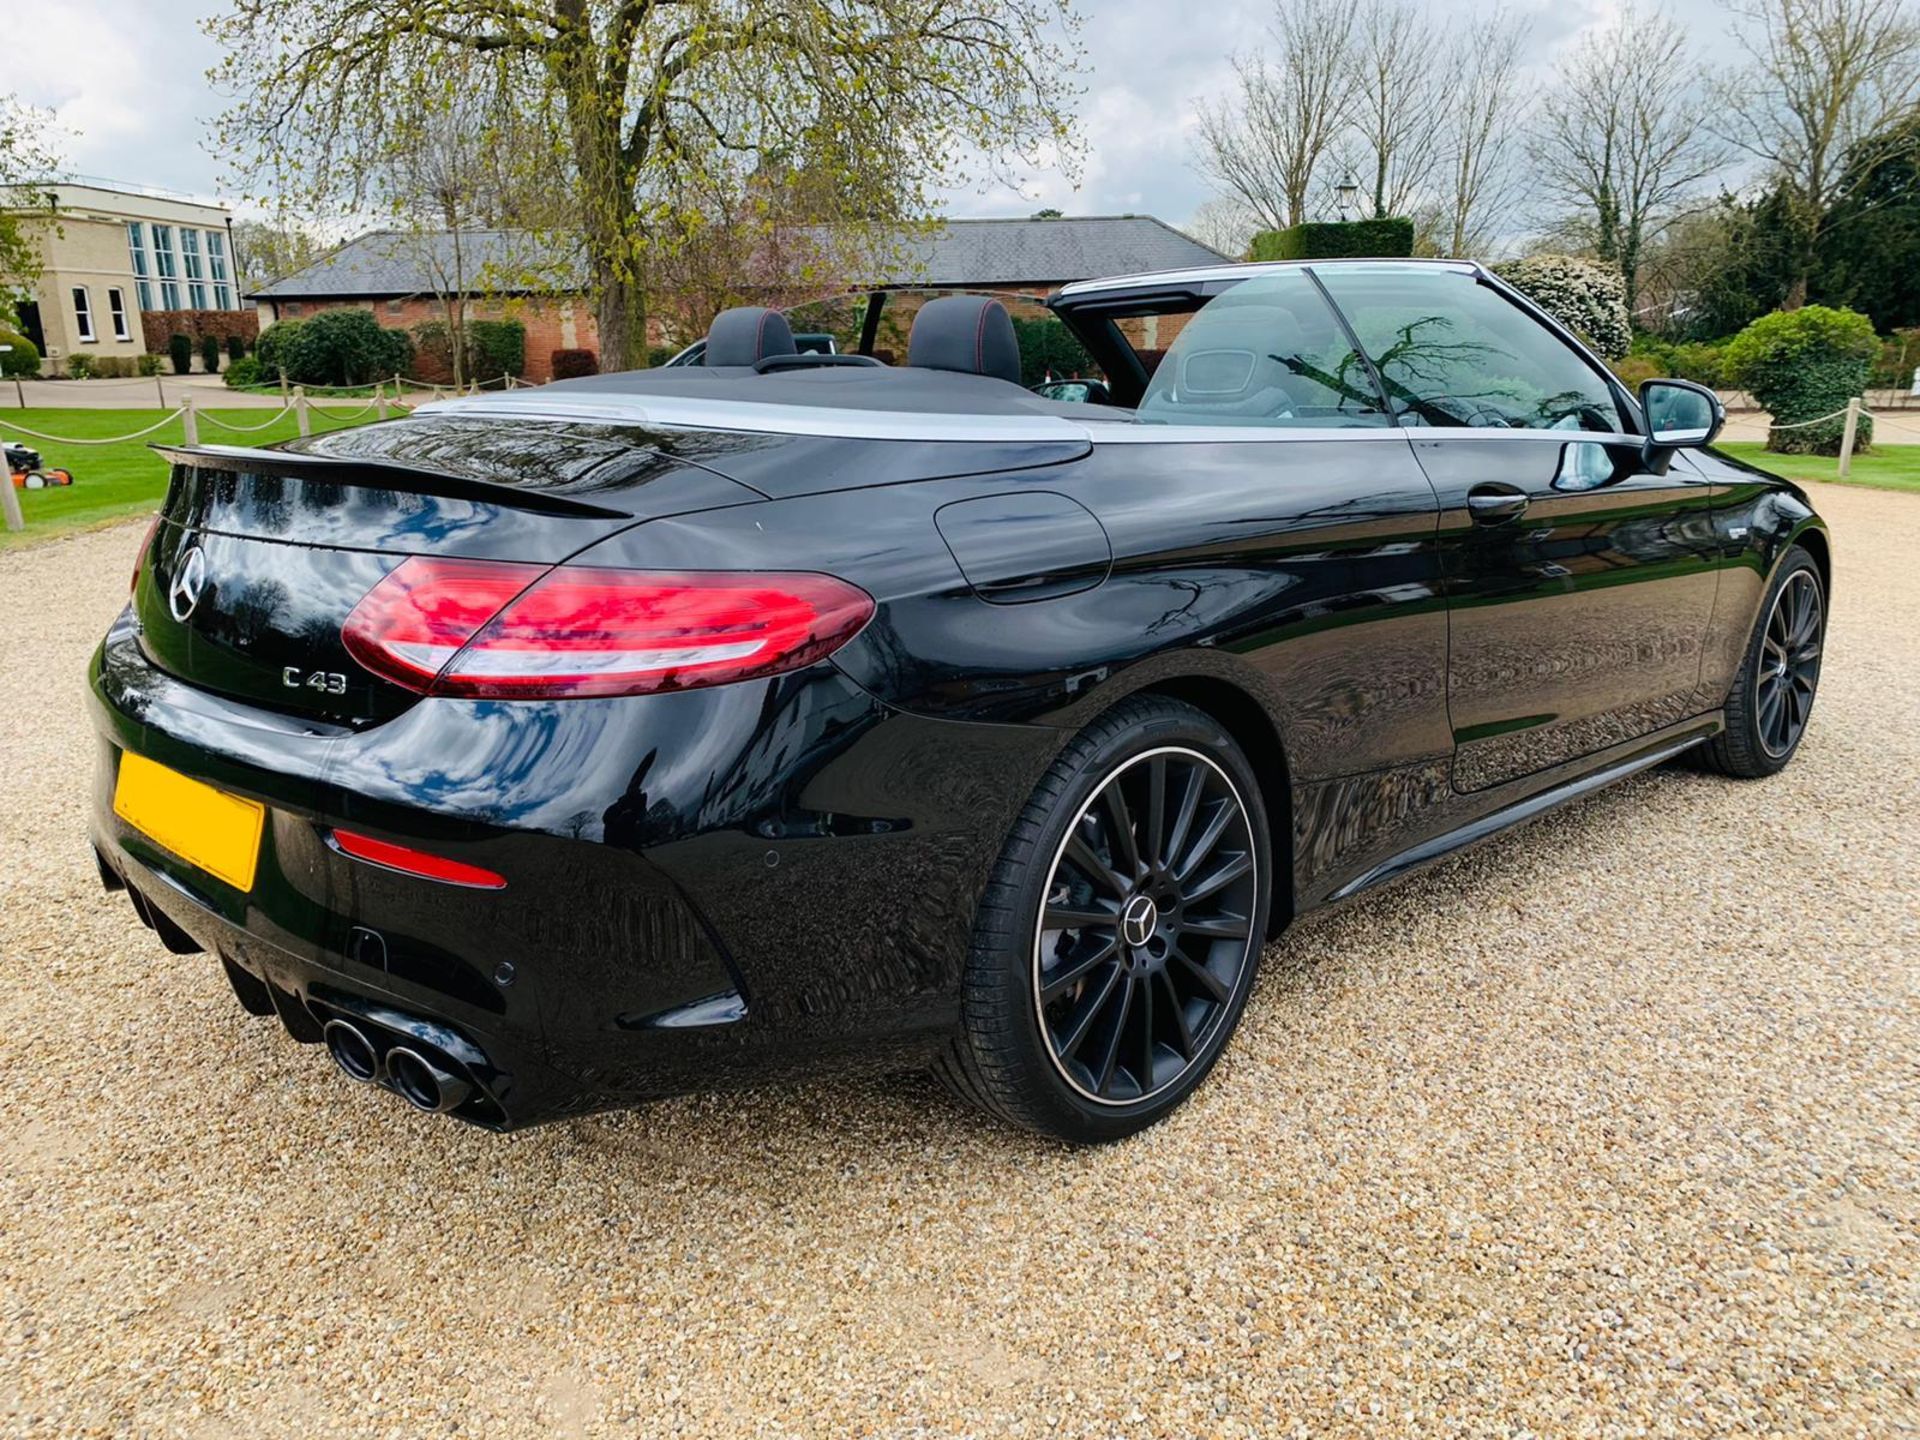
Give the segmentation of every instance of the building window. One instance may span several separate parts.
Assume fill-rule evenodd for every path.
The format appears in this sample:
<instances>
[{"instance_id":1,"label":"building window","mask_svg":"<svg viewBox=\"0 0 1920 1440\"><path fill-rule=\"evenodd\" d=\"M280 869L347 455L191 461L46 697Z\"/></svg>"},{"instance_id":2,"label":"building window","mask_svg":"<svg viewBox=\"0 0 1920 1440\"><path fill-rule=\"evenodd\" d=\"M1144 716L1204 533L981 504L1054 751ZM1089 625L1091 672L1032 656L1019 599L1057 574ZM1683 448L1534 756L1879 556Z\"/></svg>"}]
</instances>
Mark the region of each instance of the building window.
<instances>
[{"instance_id":1,"label":"building window","mask_svg":"<svg viewBox=\"0 0 1920 1440\"><path fill-rule=\"evenodd\" d=\"M180 234L185 273L188 283L189 307L199 311L208 308L207 291L202 263L201 242L201 232L196 229L182 227Z\"/></svg>"},{"instance_id":2,"label":"building window","mask_svg":"<svg viewBox=\"0 0 1920 1440\"><path fill-rule=\"evenodd\" d=\"M143 224L138 221L129 221L126 225L132 271L136 279L136 292L141 310L154 309L150 279L150 271Z\"/></svg>"},{"instance_id":3,"label":"building window","mask_svg":"<svg viewBox=\"0 0 1920 1440\"><path fill-rule=\"evenodd\" d=\"M180 290L172 227L155 223L150 227L156 263L156 272L159 278L162 308L168 310L180 309Z\"/></svg>"},{"instance_id":4,"label":"building window","mask_svg":"<svg viewBox=\"0 0 1920 1440\"><path fill-rule=\"evenodd\" d=\"M303 311L303 306L301 302L287 302L284 307L285 314L289 317L295 317L301 315Z\"/></svg>"},{"instance_id":5,"label":"building window","mask_svg":"<svg viewBox=\"0 0 1920 1440\"><path fill-rule=\"evenodd\" d=\"M215 309L228 310L236 308L230 273L228 269L225 245L225 236L221 232L208 230L205 236L210 275L213 285Z\"/></svg>"},{"instance_id":6,"label":"building window","mask_svg":"<svg viewBox=\"0 0 1920 1440\"><path fill-rule=\"evenodd\" d=\"M89 294L85 287L72 287L71 294L74 308L77 338L83 343L91 343L97 340L91 313Z\"/></svg>"},{"instance_id":7,"label":"building window","mask_svg":"<svg viewBox=\"0 0 1920 1440\"><path fill-rule=\"evenodd\" d=\"M111 287L108 292L110 315L115 340L124 341L131 339L128 317L122 289L118 287Z\"/></svg>"}]
</instances>

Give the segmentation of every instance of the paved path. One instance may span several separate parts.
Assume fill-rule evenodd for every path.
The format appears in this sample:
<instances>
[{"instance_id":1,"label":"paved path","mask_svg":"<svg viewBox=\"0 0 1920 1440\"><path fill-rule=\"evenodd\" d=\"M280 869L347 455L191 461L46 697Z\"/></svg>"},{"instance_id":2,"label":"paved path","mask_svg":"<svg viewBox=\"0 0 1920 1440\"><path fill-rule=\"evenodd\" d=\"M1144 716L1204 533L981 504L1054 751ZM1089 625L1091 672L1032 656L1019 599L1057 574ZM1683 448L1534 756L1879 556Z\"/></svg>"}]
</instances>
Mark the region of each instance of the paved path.
<instances>
[{"instance_id":1,"label":"paved path","mask_svg":"<svg viewBox=\"0 0 1920 1440\"><path fill-rule=\"evenodd\" d=\"M96 738L81 705L86 658L124 595L138 524L0 557L0 671L10 701L0 742L0 1432L8 1435L978 1437L1912 1435L1920 1405L1920 625L1920 496L1812 485L1834 528L1839 574L1825 683L1802 754L1774 781L1741 784L1674 767L1653 772L1287 935L1272 947L1239 1035L1195 1101L1153 1132L1100 1152L1068 1152L989 1124L915 1077L697 1097L502 1138L409 1111L238 1008L212 956L172 958L95 879L84 836Z\"/></svg>"}]
</instances>

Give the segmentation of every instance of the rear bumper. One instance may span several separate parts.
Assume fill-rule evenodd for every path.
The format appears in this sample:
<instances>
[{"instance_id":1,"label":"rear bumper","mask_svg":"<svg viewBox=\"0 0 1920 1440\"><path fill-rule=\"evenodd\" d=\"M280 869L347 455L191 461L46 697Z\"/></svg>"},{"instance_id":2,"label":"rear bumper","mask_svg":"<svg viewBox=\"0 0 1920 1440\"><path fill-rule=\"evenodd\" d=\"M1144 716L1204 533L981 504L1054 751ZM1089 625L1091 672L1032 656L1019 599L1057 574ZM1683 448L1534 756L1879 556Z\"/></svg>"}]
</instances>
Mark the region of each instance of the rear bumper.
<instances>
[{"instance_id":1,"label":"rear bumper","mask_svg":"<svg viewBox=\"0 0 1920 1440\"><path fill-rule=\"evenodd\" d=\"M426 699L387 723L354 732L265 711L181 683L147 661L125 616L97 652L90 679L99 750L91 833L105 876L125 881L166 937L173 927L224 962L244 1005L277 1013L297 1040L316 1040L327 1018L349 1017L457 1060L473 1075L474 1096L453 1113L501 1129L680 1092L836 1069L892 1069L922 1063L951 1031L976 900L1015 814L1062 737L1041 727L960 724L897 714L828 665L774 680L625 700L503 704ZM257 877L244 895L163 850L113 812L119 756L130 751L268 807ZM325 842L336 824L506 875L498 892L449 886L353 861Z\"/></svg>"}]
</instances>

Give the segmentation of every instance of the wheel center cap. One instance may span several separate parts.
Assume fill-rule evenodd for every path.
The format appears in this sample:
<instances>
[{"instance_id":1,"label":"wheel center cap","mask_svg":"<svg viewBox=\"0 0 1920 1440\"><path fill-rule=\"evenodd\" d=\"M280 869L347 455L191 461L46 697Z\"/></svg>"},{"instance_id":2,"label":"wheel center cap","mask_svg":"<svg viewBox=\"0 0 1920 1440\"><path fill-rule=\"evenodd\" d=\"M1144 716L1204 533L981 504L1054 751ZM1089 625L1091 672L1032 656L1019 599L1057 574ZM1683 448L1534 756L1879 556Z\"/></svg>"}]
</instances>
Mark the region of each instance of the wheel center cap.
<instances>
[{"instance_id":1,"label":"wheel center cap","mask_svg":"<svg viewBox=\"0 0 1920 1440\"><path fill-rule=\"evenodd\" d=\"M1159 922L1159 909L1152 897L1139 893L1130 899L1122 912L1121 925L1122 938L1128 945L1136 948L1144 946L1158 928Z\"/></svg>"}]
</instances>

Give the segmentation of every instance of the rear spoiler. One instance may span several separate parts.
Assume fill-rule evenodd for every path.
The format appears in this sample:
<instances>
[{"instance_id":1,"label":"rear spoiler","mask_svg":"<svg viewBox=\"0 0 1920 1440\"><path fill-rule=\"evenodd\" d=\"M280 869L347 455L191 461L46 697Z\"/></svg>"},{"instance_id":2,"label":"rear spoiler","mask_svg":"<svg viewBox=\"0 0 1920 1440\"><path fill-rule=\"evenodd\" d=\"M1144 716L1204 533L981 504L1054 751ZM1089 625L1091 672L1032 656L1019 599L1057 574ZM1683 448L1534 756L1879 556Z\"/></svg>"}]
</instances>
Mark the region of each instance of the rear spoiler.
<instances>
[{"instance_id":1,"label":"rear spoiler","mask_svg":"<svg viewBox=\"0 0 1920 1440\"><path fill-rule=\"evenodd\" d=\"M261 448L214 444L192 445L151 442L149 447L171 463L218 470L322 478L333 483L465 499L524 511L587 518L632 519L632 513L546 493L531 487L490 481L376 460L342 458Z\"/></svg>"}]
</instances>

